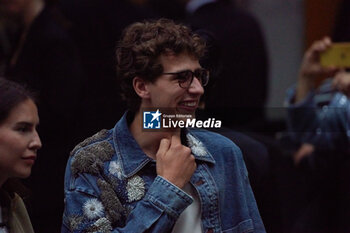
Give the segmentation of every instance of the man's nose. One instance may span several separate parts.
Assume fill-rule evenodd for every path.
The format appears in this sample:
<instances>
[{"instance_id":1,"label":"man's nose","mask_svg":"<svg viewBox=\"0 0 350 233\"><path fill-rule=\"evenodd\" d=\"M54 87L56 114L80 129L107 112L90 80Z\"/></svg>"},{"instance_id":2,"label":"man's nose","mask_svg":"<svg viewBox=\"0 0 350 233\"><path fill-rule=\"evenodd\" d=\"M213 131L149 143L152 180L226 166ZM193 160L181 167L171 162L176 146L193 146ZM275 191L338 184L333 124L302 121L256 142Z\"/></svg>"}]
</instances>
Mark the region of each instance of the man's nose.
<instances>
[{"instance_id":1,"label":"man's nose","mask_svg":"<svg viewBox=\"0 0 350 233\"><path fill-rule=\"evenodd\" d=\"M200 94L200 95L204 94L204 89L201 83L197 77L194 77L192 82L189 88L188 89L189 92L195 94Z\"/></svg>"}]
</instances>

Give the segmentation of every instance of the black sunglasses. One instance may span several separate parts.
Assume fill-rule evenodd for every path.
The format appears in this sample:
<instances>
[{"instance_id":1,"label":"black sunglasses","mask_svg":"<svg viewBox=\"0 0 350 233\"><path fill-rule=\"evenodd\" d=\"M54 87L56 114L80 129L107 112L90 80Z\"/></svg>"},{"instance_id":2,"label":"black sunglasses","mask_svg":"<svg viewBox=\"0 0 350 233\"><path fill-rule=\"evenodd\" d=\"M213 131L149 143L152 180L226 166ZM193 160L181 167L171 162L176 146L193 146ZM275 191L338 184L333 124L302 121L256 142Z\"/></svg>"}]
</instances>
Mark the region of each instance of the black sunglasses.
<instances>
[{"instance_id":1,"label":"black sunglasses","mask_svg":"<svg viewBox=\"0 0 350 233\"><path fill-rule=\"evenodd\" d=\"M200 69L196 69L193 73L191 70L187 70L178 72L173 72L163 73L161 74L172 75L176 75L176 79L178 80L179 86L186 89L190 87L190 86L193 81L194 77L196 77L200 82L203 87L207 85L209 80L209 71L205 69L201 68L198 68Z\"/></svg>"}]
</instances>

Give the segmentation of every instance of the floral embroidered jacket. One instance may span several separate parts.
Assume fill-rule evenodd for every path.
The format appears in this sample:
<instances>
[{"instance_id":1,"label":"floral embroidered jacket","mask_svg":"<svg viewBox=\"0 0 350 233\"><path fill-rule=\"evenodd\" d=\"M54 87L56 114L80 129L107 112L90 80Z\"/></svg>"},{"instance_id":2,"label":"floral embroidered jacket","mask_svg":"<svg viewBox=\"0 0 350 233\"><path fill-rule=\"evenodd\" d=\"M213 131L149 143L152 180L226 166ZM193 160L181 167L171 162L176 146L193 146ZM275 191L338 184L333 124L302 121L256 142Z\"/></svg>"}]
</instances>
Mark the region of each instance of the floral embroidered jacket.
<instances>
[{"instance_id":1,"label":"floral embroidered jacket","mask_svg":"<svg viewBox=\"0 0 350 233\"><path fill-rule=\"evenodd\" d=\"M79 144L72 152L67 165L65 177L65 209L63 219L62 232L128 232L132 233L151 232L157 233L171 232L173 226L179 216L193 201L192 197L171 183L156 174L156 163L143 152L129 131L125 114L112 130L103 130L92 137ZM201 203L201 216L203 232L239 232L265 232L249 182L245 166L240 149L228 139L215 133L202 130L185 130L187 143L196 159L197 167L190 181L197 192Z\"/></svg>"}]
</instances>

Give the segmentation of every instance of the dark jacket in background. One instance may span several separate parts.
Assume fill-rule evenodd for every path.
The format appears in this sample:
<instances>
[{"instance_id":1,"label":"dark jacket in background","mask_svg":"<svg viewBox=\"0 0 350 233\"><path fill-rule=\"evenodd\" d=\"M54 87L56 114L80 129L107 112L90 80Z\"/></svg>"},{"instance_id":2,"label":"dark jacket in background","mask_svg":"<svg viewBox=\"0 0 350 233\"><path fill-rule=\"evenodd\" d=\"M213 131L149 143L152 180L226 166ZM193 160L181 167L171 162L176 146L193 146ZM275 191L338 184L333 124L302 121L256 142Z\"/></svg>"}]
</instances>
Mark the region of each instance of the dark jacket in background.
<instances>
[{"instance_id":1,"label":"dark jacket in background","mask_svg":"<svg viewBox=\"0 0 350 233\"><path fill-rule=\"evenodd\" d=\"M263 114L263 108L267 97L268 67L268 62L264 39L259 25L253 16L246 12L236 7L232 3L225 1L219 1L201 6L187 20L193 29L205 29L212 33L216 38L221 54L221 59L222 71L216 76L211 78L213 85L206 93L206 108L209 112L214 113L217 118L223 120L223 124L227 126L241 126L245 124L251 124L253 121L262 120ZM214 61L211 63L218 63L218 61Z\"/></svg>"}]
</instances>

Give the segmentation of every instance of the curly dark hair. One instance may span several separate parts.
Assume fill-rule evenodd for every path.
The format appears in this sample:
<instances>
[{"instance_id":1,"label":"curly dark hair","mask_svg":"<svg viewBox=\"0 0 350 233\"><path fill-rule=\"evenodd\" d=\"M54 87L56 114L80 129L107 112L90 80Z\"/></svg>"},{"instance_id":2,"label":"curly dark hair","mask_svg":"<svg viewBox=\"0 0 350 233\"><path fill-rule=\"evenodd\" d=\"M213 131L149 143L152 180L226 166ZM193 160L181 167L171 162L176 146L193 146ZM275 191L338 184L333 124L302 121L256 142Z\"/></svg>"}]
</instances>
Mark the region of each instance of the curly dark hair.
<instances>
[{"instance_id":1,"label":"curly dark hair","mask_svg":"<svg viewBox=\"0 0 350 233\"><path fill-rule=\"evenodd\" d=\"M205 49L205 42L198 35L194 33L185 25L175 23L171 20L165 19L154 20L135 23L129 26L124 30L122 38L117 47L116 55L117 59L117 71L118 75L121 80L122 94L123 99L127 101L129 110L135 112L140 108L141 99L136 93L133 88L133 79L137 76L153 83L163 72L163 68L159 60L159 56L169 53L177 55L185 52L199 60L204 55Z\"/></svg>"}]
</instances>

